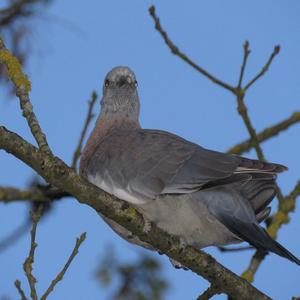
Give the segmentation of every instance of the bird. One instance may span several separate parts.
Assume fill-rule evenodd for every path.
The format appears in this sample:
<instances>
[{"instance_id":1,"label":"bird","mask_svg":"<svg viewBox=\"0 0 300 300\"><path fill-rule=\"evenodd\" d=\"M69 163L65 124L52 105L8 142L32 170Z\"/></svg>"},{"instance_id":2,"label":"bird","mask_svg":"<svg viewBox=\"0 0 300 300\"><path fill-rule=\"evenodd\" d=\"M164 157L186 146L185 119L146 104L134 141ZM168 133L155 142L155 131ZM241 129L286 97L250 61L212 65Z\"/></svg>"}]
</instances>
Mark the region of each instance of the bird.
<instances>
[{"instance_id":1,"label":"bird","mask_svg":"<svg viewBox=\"0 0 300 300\"><path fill-rule=\"evenodd\" d=\"M189 245L200 249L210 246L221 246L238 243L245 241L265 253L272 252L300 265L300 260L270 236L260 224L270 215L270 203L276 195L276 174L288 170L285 166L210 150L176 135L162 130L150 129L143 129L140 124L140 102L138 94L136 76L130 68L125 66L117 66L108 72L104 80L100 114L83 150L80 162L80 175L91 183L108 193L129 203L147 219L166 232L179 238L182 246ZM128 241L148 249L155 250L151 245L141 240L125 228L114 221L100 214L102 217L115 232ZM175 267L181 267L179 263L171 260Z\"/></svg>"}]
</instances>

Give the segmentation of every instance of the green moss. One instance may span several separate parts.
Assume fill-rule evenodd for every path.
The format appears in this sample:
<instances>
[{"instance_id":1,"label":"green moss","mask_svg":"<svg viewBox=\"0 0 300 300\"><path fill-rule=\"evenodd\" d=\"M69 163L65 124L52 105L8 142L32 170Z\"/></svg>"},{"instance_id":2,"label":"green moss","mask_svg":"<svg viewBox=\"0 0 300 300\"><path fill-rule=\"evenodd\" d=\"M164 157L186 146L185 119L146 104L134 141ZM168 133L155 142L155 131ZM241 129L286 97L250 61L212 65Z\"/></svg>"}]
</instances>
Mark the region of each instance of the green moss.
<instances>
[{"instance_id":1,"label":"green moss","mask_svg":"<svg viewBox=\"0 0 300 300\"><path fill-rule=\"evenodd\" d=\"M23 73L21 65L16 57L11 54L8 50L4 49L0 50L0 63L4 64L6 66L9 79L12 81L16 88L17 89L23 89L26 91L25 92L29 93L31 89L31 84L27 76Z\"/></svg>"},{"instance_id":2,"label":"green moss","mask_svg":"<svg viewBox=\"0 0 300 300\"><path fill-rule=\"evenodd\" d=\"M130 219L135 220L137 217L137 211L133 208L129 207L131 208L126 209L126 214Z\"/></svg>"},{"instance_id":3,"label":"green moss","mask_svg":"<svg viewBox=\"0 0 300 300\"><path fill-rule=\"evenodd\" d=\"M241 276L241 277L251 283L254 281L254 277L252 272L249 270L245 271Z\"/></svg>"}]
</instances>

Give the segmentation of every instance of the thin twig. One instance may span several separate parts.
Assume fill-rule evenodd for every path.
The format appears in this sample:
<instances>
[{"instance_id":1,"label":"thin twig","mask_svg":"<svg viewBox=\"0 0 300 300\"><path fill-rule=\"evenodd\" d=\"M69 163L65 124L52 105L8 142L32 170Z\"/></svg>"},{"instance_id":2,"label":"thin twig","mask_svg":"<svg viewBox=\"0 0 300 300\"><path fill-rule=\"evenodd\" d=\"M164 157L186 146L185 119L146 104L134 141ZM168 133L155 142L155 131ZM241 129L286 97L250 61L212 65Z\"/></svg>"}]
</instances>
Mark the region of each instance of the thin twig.
<instances>
[{"instance_id":1,"label":"thin twig","mask_svg":"<svg viewBox=\"0 0 300 300\"><path fill-rule=\"evenodd\" d=\"M21 298L21 300L27 300L27 298L21 286L21 282L18 280L16 280L14 284L15 284L15 288L16 287Z\"/></svg>"},{"instance_id":2,"label":"thin twig","mask_svg":"<svg viewBox=\"0 0 300 300\"><path fill-rule=\"evenodd\" d=\"M249 46L249 42L247 41L246 40L243 46L244 51L243 62L241 68L239 79L237 87L239 89L241 88L244 74L245 69L247 62L248 57L251 51L250 52Z\"/></svg>"},{"instance_id":3,"label":"thin twig","mask_svg":"<svg viewBox=\"0 0 300 300\"><path fill-rule=\"evenodd\" d=\"M237 96L237 101L238 107L237 105L238 112L242 118L250 136L252 145L254 148L257 154L259 160L264 161L265 161L265 158L262 150L260 146L256 132L253 126L249 116L248 113L247 108L244 102L244 94L242 93Z\"/></svg>"},{"instance_id":4,"label":"thin twig","mask_svg":"<svg viewBox=\"0 0 300 300\"><path fill-rule=\"evenodd\" d=\"M152 17L155 23L155 27L156 29L161 35L164 41L169 48L173 54L179 57L184 61L203 75L209 79L216 84L217 84L235 94L235 88L217 78L198 65L193 61L185 54L179 50L179 49L172 41L169 37L165 30L161 27L160 21L155 12L155 6L151 6L149 9L150 16Z\"/></svg>"},{"instance_id":5,"label":"thin twig","mask_svg":"<svg viewBox=\"0 0 300 300\"><path fill-rule=\"evenodd\" d=\"M300 111L296 111L288 118L278 123L263 130L259 133L257 135L257 139L259 143L261 143L277 135L283 131L287 129L293 125L300 122ZM251 144L251 139L248 139L230 148L227 152L227 153L236 154L241 154L250 150L253 146L252 142Z\"/></svg>"},{"instance_id":6,"label":"thin twig","mask_svg":"<svg viewBox=\"0 0 300 300\"><path fill-rule=\"evenodd\" d=\"M262 161L266 161L263 151L258 140L257 134L251 121L248 112L247 108L244 101L246 88L241 88L237 87L236 90L237 109L247 129L250 136L250 140L252 145L256 152L258 159ZM263 68L263 71L261 72L254 78L253 83L261 77L268 69L275 55L279 53L278 45L274 50L266 64ZM277 190L277 197L279 202L283 202L283 195L280 187L276 184ZM243 64L247 61L247 58L249 54L249 43L245 45ZM240 74L240 78L242 77Z\"/></svg>"},{"instance_id":7,"label":"thin twig","mask_svg":"<svg viewBox=\"0 0 300 300\"><path fill-rule=\"evenodd\" d=\"M80 237L78 239L77 237L76 243L72 252L68 260L63 268L53 281L52 281L50 285L46 291L42 296L40 299L41 300L45 300L54 289L57 283L63 279L63 277L68 269L73 260L78 253L79 248L86 238L86 233L82 233Z\"/></svg>"},{"instance_id":8,"label":"thin twig","mask_svg":"<svg viewBox=\"0 0 300 300\"><path fill-rule=\"evenodd\" d=\"M27 76L23 73L22 68L17 58L10 53L6 48L4 42L0 37L0 63L6 66L8 76L14 85L17 95L20 101L20 105L22 110L23 115L26 119L29 127L38 145L41 150L46 152L51 153L51 151L48 145L45 134L42 131L33 109L32 105L29 98L29 93L31 89L31 84Z\"/></svg>"},{"instance_id":9,"label":"thin twig","mask_svg":"<svg viewBox=\"0 0 300 300\"><path fill-rule=\"evenodd\" d=\"M300 196L300 180L299 180L293 189L289 194L287 197L291 199L296 200L296 198Z\"/></svg>"},{"instance_id":10,"label":"thin twig","mask_svg":"<svg viewBox=\"0 0 300 300\"><path fill-rule=\"evenodd\" d=\"M245 85L244 90L245 91L246 91L261 77L267 72L274 58L279 54L280 50L280 45L276 45L268 60L261 70L253 79L249 81L249 83Z\"/></svg>"},{"instance_id":11,"label":"thin twig","mask_svg":"<svg viewBox=\"0 0 300 300\"><path fill-rule=\"evenodd\" d=\"M23 16L29 16L34 12L32 11L27 8L31 6L30 5L40 1L41 0L20 0L18 1L13 1L11 5L7 7L0 10L0 26L2 27L6 26L15 21L18 17Z\"/></svg>"},{"instance_id":12,"label":"thin twig","mask_svg":"<svg viewBox=\"0 0 300 300\"><path fill-rule=\"evenodd\" d=\"M217 286L216 285L212 285L197 298L197 300L208 300L212 298L214 296L221 293Z\"/></svg>"},{"instance_id":13,"label":"thin twig","mask_svg":"<svg viewBox=\"0 0 300 300\"><path fill-rule=\"evenodd\" d=\"M21 223L14 231L0 241L0 254L12 245L19 239L23 236L24 233L27 233L31 225L31 222L30 222L27 217L26 220Z\"/></svg>"},{"instance_id":14,"label":"thin twig","mask_svg":"<svg viewBox=\"0 0 300 300\"><path fill-rule=\"evenodd\" d=\"M21 201L46 202L52 201L54 200L58 200L62 198L70 196L70 194L63 191L59 189L47 186L41 186L23 190L12 187L0 187L0 202L8 203L12 202Z\"/></svg>"},{"instance_id":15,"label":"thin twig","mask_svg":"<svg viewBox=\"0 0 300 300\"><path fill-rule=\"evenodd\" d=\"M78 144L74 152L73 158L72 161L72 167L76 169L77 162L81 154L82 145L87 132L88 127L90 123L94 116L93 112L93 108L95 103L97 99L97 93L94 91L92 94L91 99L92 100L88 101L88 111L80 137Z\"/></svg>"},{"instance_id":16,"label":"thin twig","mask_svg":"<svg viewBox=\"0 0 300 300\"><path fill-rule=\"evenodd\" d=\"M218 250L222 252L238 252L247 250L251 250L256 249L252 246L236 247L233 248L229 247L224 247L220 246L222 247L218 247Z\"/></svg>"},{"instance_id":17,"label":"thin twig","mask_svg":"<svg viewBox=\"0 0 300 300\"><path fill-rule=\"evenodd\" d=\"M31 236L31 244L29 254L27 258L25 260L23 266L24 271L28 281L30 288L30 294L32 299L34 300L38 300L38 298L35 286L36 282L36 278L33 276L32 271L33 268L32 265L34 262L34 258L35 250L37 246L35 239L36 237L36 231L37 225L40 219L42 211L42 206L41 206L35 211L31 212L31 216L33 224L32 223Z\"/></svg>"}]
</instances>

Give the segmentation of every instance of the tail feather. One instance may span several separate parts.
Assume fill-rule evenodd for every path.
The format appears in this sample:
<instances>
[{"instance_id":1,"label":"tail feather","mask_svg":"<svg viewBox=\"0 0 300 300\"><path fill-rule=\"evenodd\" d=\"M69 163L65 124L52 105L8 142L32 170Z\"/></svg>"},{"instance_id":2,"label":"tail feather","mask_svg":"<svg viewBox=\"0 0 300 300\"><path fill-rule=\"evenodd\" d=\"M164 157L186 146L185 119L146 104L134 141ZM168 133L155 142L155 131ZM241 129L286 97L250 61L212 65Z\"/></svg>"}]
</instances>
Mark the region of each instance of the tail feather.
<instances>
[{"instance_id":1,"label":"tail feather","mask_svg":"<svg viewBox=\"0 0 300 300\"><path fill-rule=\"evenodd\" d=\"M258 249L269 252L269 251L274 253L280 256L284 257L297 264L300 265L300 260L280 244L276 241L271 238L265 229L254 223L247 223L238 219L234 217L227 218L223 216L220 221L231 231L239 237L246 241L253 246Z\"/></svg>"}]
</instances>

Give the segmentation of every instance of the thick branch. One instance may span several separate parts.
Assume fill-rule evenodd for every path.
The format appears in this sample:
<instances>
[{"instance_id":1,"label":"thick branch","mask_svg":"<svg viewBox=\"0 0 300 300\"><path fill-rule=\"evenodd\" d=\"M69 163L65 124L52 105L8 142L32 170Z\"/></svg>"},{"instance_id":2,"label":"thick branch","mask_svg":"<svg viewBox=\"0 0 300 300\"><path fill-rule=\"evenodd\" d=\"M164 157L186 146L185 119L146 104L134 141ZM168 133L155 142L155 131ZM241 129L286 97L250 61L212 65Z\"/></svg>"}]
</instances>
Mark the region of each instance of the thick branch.
<instances>
[{"instance_id":1,"label":"thick branch","mask_svg":"<svg viewBox=\"0 0 300 300\"><path fill-rule=\"evenodd\" d=\"M35 147L24 140L19 136L7 130L3 127L0 127L0 148L15 156L32 168L47 181L58 188L62 189L71 194L80 202L89 205L106 217L115 221L139 237L143 241L149 243L156 249L176 260L191 270L219 287L221 292L236 298L243 299L270 299L247 282L221 265L213 258L209 255L192 247L188 246L183 251L178 239L165 233L154 224L151 225L151 230L147 233L143 230L145 225L143 216L127 203L112 196L99 189L83 179L77 174L73 168L69 168L64 162L48 153L39 150Z\"/></svg>"}]
</instances>

